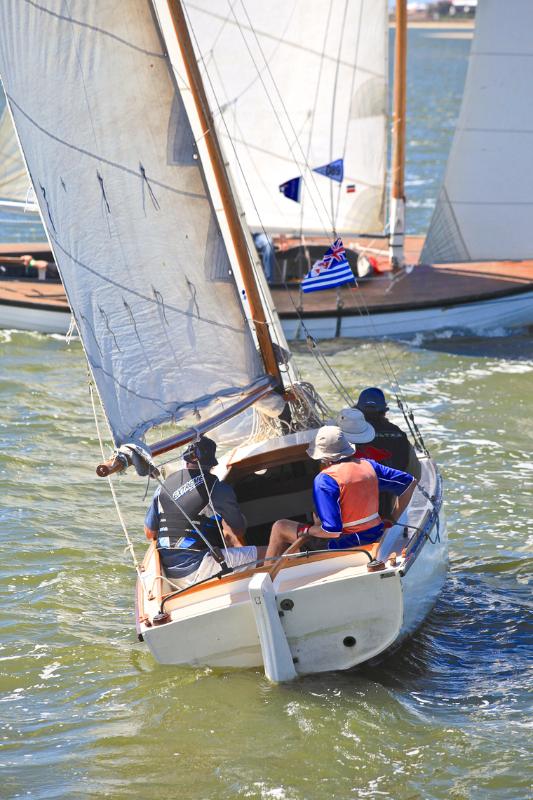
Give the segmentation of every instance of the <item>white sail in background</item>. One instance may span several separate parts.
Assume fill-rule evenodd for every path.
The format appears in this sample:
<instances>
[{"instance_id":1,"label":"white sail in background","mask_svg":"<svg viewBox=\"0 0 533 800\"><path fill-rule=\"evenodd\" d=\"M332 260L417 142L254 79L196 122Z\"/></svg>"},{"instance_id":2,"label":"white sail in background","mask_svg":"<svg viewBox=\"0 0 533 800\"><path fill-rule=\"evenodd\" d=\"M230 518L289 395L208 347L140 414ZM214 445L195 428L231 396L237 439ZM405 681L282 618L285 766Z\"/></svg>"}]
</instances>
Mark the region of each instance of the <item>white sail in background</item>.
<instances>
[{"instance_id":1,"label":"white sail in background","mask_svg":"<svg viewBox=\"0 0 533 800\"><path fill-rule=\"evenodd\" d=\"M30 180L23 161L16 136L9 113L8 107L4 107L0 115L0 207L17 208L38 213L34 195Z\"/></svg>"},{"instance_id":2,"label":"white sail in background","mask_svg":"<svg viewBox=\"0 0 533 800\"><path fill-rule=\"evenodd\" d=\"M245 3L235 3L230 0L187 0L186 6L203 73L218 129L250 228L257 231L263 226L270 232L339 233L379 233L383 231L387 143L388 8L386 0L330 0L249 0ZM342 185L309 170L326 164L344 157L344 180ZM300 174L305 177L301 205L283 196L277 187Z\"/></svg>"},{"instance_id":3,"label":"white sail in background","mask_svg":"<svg viewBox=\"0 0 533 800\"><path fill-rule=\"evenodd\" d=\"M531 101L533 81L533 0L484 0L478 5L475 31L460 114L442 189L431 222L421 259L424 263L448 263L491 260L516 260L533 258L533 105Z\"/></svg>"},{"instance_id":4,"label":"white sail in background","mask_svg":"<svg viewBox=\"0 0 533 800\"><path fill-rule=\"evenodd\" d=\"M227 250L206 187L190 125L180 93L176 91L151 5L143 0L96 0L68 5L58 0L42 0L38 4L7 0L0 4L0 73L48 233L98 390L116 443L140 437L150 426L171 419L181 420L194 411L203 419L222 409L221 402L255 384L264 372L242 309Z\"/></svg>"}]
</instances>

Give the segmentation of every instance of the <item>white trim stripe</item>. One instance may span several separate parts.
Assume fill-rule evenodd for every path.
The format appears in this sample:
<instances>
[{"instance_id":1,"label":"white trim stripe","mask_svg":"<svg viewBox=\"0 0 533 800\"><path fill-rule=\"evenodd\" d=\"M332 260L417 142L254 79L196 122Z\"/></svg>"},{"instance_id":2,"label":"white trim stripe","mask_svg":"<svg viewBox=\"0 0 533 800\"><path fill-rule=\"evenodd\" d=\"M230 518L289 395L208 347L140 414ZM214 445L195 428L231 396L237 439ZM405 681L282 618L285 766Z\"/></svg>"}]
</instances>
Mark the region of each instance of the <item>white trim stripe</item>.
<instances>
[{"instance_id":1,"label":"white trim stripe","mask_svg":"<svg viewBox=\"0 0 533 800\"><path fill-rule=\"evenodd\" d=\"M361 519L353 521L347 522L343 522L343 529L349 527L359 525L370 521L379 517L379 513L377 512L373 514Z\"/></svg>"}]
</instances>

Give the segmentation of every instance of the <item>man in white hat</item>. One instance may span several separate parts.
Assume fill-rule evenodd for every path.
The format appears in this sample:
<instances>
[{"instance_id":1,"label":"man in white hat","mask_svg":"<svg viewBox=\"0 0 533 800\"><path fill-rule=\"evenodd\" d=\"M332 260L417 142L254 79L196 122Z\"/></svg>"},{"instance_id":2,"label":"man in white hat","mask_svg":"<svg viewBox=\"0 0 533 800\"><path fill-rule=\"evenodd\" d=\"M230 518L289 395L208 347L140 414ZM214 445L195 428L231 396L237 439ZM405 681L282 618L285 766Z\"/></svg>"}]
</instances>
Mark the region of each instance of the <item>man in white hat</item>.
<instances>
[{"instance_id":1,"label":"man in white hat","mask_svg":"<svg viewBox=\"0 0 533 800\"><path fill-rule=\"evenodd\" d=\"M284 519L276 522L273 526L266 555L267 558L279 556L300 537L304 536L307 549L345 549L375 542L381 538L384 527L378 511L380 490L392 492L397 498L392 516L395 521L400 517L410 500L417 482L410 474L384 466L371 459L360 459L355 456L355 448L338 426L328 425L318 429L314 442L306 451L311 458L322 462L324 469L314 478L313 495L319 522L312 525ZM368 428L363 436L371 434Z\"/></svg>"}]
</instances>

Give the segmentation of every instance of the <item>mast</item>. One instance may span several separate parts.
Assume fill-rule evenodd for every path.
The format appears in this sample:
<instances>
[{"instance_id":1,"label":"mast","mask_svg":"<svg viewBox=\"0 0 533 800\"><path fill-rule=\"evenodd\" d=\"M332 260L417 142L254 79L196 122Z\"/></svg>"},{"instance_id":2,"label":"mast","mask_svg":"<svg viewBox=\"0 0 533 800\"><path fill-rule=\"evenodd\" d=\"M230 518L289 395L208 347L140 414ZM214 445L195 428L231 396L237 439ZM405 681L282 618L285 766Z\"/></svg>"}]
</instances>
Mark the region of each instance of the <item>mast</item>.
<instances>
[{"instance_id":1,"label":"mast","mask_svg":"<svg viewBox=\"0 0 533 800\"><path fill-rule=\"evenodd\" d=\"M396 22L394 64L393 119L391 181L390 216L389 257L392 267L401 267L405 261L404 250L405 226L405 195L404 191L405 161L406 107L406 73L407 51L407 19L406 0L396 0Z\"/></svg>"},{"instance_id":2,"label":"mast","mask_svg":"<svg viewBox=\"0 0 533 800\"><path fill-rule=\"evenodd\" d=\"M189 86L204 136L205 143L217 185L235 251L261 354L266 370L276 381L279 385L283 386L278 364L258 288L249 256L246 239L236 205L206 95L190 36L181 0L167 0L167 5L177 41L185 67Z\"/></svg>"}]
</instances>

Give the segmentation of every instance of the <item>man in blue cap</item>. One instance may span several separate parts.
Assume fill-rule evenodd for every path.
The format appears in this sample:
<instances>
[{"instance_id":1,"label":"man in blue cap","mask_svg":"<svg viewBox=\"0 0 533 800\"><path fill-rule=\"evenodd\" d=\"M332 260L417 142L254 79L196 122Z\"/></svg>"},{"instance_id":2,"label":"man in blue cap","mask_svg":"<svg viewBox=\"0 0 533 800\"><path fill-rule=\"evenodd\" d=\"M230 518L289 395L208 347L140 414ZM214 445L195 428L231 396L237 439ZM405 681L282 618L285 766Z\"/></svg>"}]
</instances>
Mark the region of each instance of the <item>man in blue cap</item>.
<instances>
[{"instance_id":1,"label":"man in blue cap","mask_svg":"<svg viewBox=\"0 0 533 800\"><path fill-rule=\"evenodd\" d=\"M396 425L386 418L388 408L383 391L376 387L368 387L361 392L355 407L363 413L365 418L375 429L376 435L372 442L373 446L389 451L391 455L388 459L383 459L382 463L392 468L413 474L416 478L420 478L420 464L412 446L404 432Z\"/></svg>"}]
</instances>

